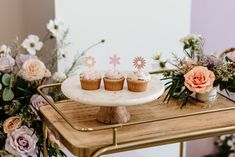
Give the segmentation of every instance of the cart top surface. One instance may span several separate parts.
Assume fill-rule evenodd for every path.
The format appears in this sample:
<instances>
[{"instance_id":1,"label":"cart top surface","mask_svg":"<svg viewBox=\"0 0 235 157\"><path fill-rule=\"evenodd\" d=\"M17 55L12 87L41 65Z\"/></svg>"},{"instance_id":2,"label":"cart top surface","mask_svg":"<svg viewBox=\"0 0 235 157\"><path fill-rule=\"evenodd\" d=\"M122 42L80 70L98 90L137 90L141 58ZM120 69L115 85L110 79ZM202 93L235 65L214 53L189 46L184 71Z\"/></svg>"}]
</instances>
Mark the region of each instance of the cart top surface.
<instances>
[{"instance_id":1,"label":"cart top surface","mask_svg":"<svg viewBox=\"0 0 235 157\"><path fill-rule=\"evenodd\" d=\"M235 131L235 109L222 111L198 115L177 118L155 122L135 125L118 128L117 140L118 144L127 142L138 141L149 139L157 139L161 140L164 139L170 143L177 142L176 137L183 137L186 139L191 139L189 135L196 135L202 137L209 137L209 133L219 132L218 128L229 128L226 130ZM141 105L127 107L131 115L131 122L143 120L155 119L172 116L176 116L185 114L189 114L204 111L215 111L218 109L235 107L235 103L232 101L220 95L219 94L216 101L205 103L198 102L192 99L189 101L187 106L181 109L180 110L180 103L178 106L174 100L171 100L168 104L163 102L164 96L153 102ZM52 127L52 129L57 131L60 136L62 141L66 146L76 148L87 148L91 149L100 148L107 145L111 145L113 142L113 134L112 130L113 129L89 132L81 132L74 129L67 123L64 120L49 104L40 108L42 119L46 122L47 126ZM99 108L98 106L91 106L82 104L72 101L62 101L55 104L65 115L73 125L86 128L89 127L97 127L106 125L96 121L96 114Z\"/></svg>"}]
</instances>

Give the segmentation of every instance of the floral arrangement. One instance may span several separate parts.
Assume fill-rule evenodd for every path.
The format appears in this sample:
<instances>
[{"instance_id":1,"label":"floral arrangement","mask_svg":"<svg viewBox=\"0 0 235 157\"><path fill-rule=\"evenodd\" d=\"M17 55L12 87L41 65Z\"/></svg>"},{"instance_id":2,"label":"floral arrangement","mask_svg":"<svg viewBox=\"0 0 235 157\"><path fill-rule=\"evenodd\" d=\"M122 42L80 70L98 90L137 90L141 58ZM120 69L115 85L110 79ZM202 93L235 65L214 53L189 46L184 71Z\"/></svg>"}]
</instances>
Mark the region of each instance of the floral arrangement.
<instances>
[{"instance_id":1,"label":"floral arrangement","mask_svg":"<svg viewBox=\"0 0 235 157\"><path fill-rule=\"evenodd\" d=\"M167 94L164 100L167 100L167 103L173 97L177 99L177 102L182 102L182 107L186 105L188 100L193 93L205 94L211 91L215 87L219 86L219 90L225 90L231 92L235 92L235 63L234 52L227 51L222 53L220 56L210 55L205 55L203 52L203 47L205 40L199 35L191 34L180 40L183 44L183 49L187 57L182 58L178 58L174 53L174 61L169 63L176 67L176 68L172 70L165 70L163 80L170 80L165 84L166 86ZM160 56L155 56L154 59L160 61ZM226 54L228 52L233 54Z\"/></svg>"},{"instance_id":2,"label":"floral arrangement","mask_svg":"<svg viewBox=\"0 0 235 157\"><path fill-rule=\"evenodd\" d=\"M215 144L218 148L218 152L214 154L204 156L207 157L235 157L235 134L231 134L229 135L223 135L218 138L215 142Z\"/></svg>"},{"instance_id":3,"label":"floral arrangement","mask_svg":"<svg viewBox=\"0 0 235 157\"><path fill-rule=\"evenodd\" d=\"M18 38L12 42L11 46L1 45L0 48L0 156L14 156L18 157L25 156L40 156L43 148L42 123L38 114L39 108L48 103L41 96L37 94L37 87L47 82L51 77L53 82L61 82L71 75L80 67L82 58L90 48L91 48L105 41L103 40L93 45L75 57L71 65L63 72L55 72L52 76L51 72L56 68L56 61L61 59L66 58L66 47L70 44L65 40L68 34L68 30L63 28L63 23L59 20L55 19L48 22L47 27L47 33L41 41L37 35L30 35L24 40L21 43ZM48 130L48 154L50 157L55 156L67 156L60 149L63 147L58 138L51 130ZM56 40L56 44L54 49L50 50L52 55L50 60L46 64L40 60L46 55L50 54L44 46L46 45L48 40ZM48 97L52 102L60 99L62 97L56 99L53 97L58 95L57 90L49 91L53 95Z\"/></svg>"}]
</instances>

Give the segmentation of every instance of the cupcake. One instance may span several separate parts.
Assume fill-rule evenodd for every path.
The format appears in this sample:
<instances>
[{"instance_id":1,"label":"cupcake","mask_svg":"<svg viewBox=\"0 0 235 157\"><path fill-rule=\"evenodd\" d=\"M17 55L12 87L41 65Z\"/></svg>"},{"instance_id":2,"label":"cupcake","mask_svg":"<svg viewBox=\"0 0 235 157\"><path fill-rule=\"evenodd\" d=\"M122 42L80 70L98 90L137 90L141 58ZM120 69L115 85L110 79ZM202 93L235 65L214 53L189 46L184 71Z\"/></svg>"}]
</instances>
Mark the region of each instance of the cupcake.
<instances>
[{"instance_id":1,"label":"cupcake","mask_svg":"<svg viewBox=\"0 0 235 157\"><path fill-rule=\"evenodd\" d=\"M85 90L96 90L100 88L101 78L101 74L96 71L85 71L80 74L80 78L81 88Z\"/></svg>"},{"instance_id":2,"label":"cupcake","mask_svg":"<svg viewBox=\"0 0 235 157\"><path fill-rule=\"evenodd\" d=\"M135 71L128 73L127 78L127 82L128 90L134 92L144 92L147 88L148 83L151 78L150 74L149 73L138 70L139 71Z\"/></svg>"},{"instance_id":3,"label":"cupcake","mask_svg":"<svg viewBox=\"0 0 235 157\"><path fill-rule=\"evenodd\" d=\"M123 89L124 82L125 78L125 74L117 70L110 70L106 72L103 79L104 83L104 86L106 90L113 91L118 91Z\"/></svg>"}]
</instances>

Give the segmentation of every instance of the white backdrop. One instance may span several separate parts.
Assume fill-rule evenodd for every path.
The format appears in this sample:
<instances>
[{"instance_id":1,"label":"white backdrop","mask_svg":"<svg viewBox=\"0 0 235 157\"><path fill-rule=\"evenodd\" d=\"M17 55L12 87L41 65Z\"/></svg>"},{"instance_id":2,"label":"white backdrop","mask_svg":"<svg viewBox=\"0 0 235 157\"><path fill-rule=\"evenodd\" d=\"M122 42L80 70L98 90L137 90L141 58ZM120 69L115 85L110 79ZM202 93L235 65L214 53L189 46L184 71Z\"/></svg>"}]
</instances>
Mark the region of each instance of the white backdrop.
<instances>
[{"instance_id":1,"label":"white backdrop","mask_svg":"<svg viewBox=\"0 0 235 157\"><path fill-rule=\"evenodd\" d=\"M113 68L108 64L109 60L109 57L115 53L121 57L121 65L117 68L127 70L133 69L132 64L132 58L135 56L140 55L144 56L147 61L146 70L153 70L153 62L151 58L156 52L163 52L163 58L171 58L171 52L176 52L179 56L182 55L182 46L179 42L180 38L186 35L190 32L191 0L182 0L178 1L172 0L95 0L56 0L55 3L56 17L62 19L70 29L70 35L69 39L72 43L68 50L69 54L67 62L59 62L59 70L63 70L65 66L69 63L77 51L83 50L93 43L97 42L101 39L105 39L107 43L89 51L89 55L95 56L97 63L96 69L103 70ZM178 156L178 144L167 146L167 151L163 151L166 146L156 149L153 148L142 151L135 151L131 153L127 153L116 155L114 156L120 156L153 157L158 156L171 157Z\"/></svg>"}]
</instances>

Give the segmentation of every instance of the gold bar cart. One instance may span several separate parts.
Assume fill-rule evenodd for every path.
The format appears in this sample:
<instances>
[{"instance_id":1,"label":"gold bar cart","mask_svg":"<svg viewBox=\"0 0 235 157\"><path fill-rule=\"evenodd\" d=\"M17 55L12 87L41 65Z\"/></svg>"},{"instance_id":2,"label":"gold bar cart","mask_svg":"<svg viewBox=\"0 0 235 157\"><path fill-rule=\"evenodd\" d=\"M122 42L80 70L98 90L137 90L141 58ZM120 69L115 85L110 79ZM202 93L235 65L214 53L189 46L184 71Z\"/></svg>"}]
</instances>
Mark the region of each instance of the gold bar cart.
<instances>
[{"instance_id":1,"label":"gold bar cart","mask_svg":"<svg viewBox=\"0 0 235 157\"><path fill-rule=\"evenodd\" d=\"M96 121L96 114L99 108L98 106L90 106L82 104L69 100L60 101L53 104L46 96L43 91L44 88L60 87L62 84L51 84L40 86L38 89L39 93L47 100L50 105L44 106L40 108L41 117L43 121L44 139L44 157L47 157L46 136L46 129L49 128L57 132L62 143L75 155L81 157L97 157L101 155L118 152L143 148L179 142L181 143L180 148L180 156L183 156L183 142L185 141L232 133L235 133L235 103L228 99L220 95L219 94L215 101L206 103L199 102L192 100L189 102L187 107L180 109L180 105L177 105L175 101L171 100L168 104L162 102L164 97L164 96L151 103L135 106L127 107L131 114L131 121L123 124L106 125Z\"/></svg>"}]
</instances>

